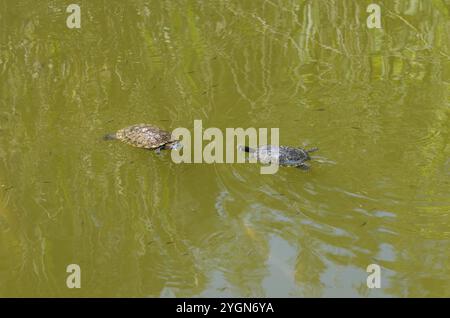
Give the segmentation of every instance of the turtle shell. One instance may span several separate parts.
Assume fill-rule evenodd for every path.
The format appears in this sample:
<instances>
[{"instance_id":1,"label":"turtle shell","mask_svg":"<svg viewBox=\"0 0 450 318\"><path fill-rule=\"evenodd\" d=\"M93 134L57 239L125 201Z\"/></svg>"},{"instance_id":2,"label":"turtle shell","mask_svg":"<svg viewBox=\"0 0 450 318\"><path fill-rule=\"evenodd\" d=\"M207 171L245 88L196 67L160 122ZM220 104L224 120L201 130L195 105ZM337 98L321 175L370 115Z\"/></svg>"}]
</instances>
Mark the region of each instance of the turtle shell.
<instances>
[{"instance_id":1,"label":"turtle shell","mask_svg":"<svg viewBox=\"0 0 450 318\"><path fill-rule=\"evenodd\" d=\"M255 155L260 162L264 164L269 164L272 162L277 162L281 165L293 165L300 164L306 161L310 160L308 152L300 148L297 148L285 146L277 146L267 145L256 149Z\"/></svg>"},{"instance_id":2,"label":"turtle shell","mask_svg":"<svg viewBox=\"0 0 450 318\"><path fill-rule=\"evenodd\" d=\"M121 141L130 145L141 148L150 149L155 149L172 141L171 137L171 133L161 129L155 126L147 124L137 124L122 129L116 132L116 138Z\"/></svg>"}]
</instances>

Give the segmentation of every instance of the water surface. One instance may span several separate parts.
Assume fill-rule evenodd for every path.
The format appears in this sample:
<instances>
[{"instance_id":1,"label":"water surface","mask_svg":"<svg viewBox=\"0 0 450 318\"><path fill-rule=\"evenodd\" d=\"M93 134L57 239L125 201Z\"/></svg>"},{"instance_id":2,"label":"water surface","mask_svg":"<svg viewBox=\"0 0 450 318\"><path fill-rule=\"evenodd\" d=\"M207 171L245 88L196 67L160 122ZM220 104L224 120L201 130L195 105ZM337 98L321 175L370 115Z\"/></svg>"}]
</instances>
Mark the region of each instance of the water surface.
<instances>
[{"instance_id":1,"label":"water surface","mask_svg":"<svg viewBox=\"0 0 450 318\"><path fill-rule=\"evenodd\" d=\"M376 1L382 8L382 29L368 29L366 8L370 1L351 0L239 1L81 1L82 27L78 30L66 28L66 1L4 0L0 7L0 296L123 296L127 297L256 296L298 297L327 296L386 297L450 296L450 46L449 0ZM281 144L318 146L322 162L313 162L310 172L284 168L274 175L261 175L256 164L174 164L167 153L161 156L116 142L103 142L103 134L143 121L169 130L178 127L192 128L194 119L200 119L205 127L279 127ZM82 267L82 288L74 290L66 288L66 265L74 263ZM368 289L366 267L374 262L382 267L382 289Z\"/></svg>"}]
</instances>

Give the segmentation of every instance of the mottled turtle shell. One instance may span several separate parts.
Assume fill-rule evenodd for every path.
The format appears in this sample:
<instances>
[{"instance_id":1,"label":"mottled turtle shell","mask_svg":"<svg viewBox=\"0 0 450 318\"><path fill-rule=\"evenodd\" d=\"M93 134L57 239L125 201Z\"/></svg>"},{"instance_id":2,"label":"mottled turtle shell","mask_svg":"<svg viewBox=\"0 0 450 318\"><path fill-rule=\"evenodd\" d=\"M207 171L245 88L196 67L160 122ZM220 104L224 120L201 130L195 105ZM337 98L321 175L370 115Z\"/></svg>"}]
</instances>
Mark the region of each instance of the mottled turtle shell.
<instances>
[{"instance_id":1,"label":"mottled turtle shell","mask_svg":"<svg viewBox=\"0 0 450 318\"><path fill-rule=\"evenodd\" d=\"M256 149L254 154L261 163L265 164L269 164L272 162L277 162L281 165L295 165L300 164L306 161L310 160L310 156L308 155L308 151L304 150L304 149L285 146L276 147L278 146L267 145Z\"/></svg>"},{"instance_id":2,"label":"mottled turtle shell","mask_svg":"<svg viewBox=\"0 0 450 318\"><path fill-rule=\"evenodd\" d=\"M171 138L171 133L163 130L155 126L147 124L137 124L122 129L116 132L115 137L119 140L130 145L141 148L150 149L155 149L160 147L168 143L173 141Z\"/></svg>"}]
</instances>

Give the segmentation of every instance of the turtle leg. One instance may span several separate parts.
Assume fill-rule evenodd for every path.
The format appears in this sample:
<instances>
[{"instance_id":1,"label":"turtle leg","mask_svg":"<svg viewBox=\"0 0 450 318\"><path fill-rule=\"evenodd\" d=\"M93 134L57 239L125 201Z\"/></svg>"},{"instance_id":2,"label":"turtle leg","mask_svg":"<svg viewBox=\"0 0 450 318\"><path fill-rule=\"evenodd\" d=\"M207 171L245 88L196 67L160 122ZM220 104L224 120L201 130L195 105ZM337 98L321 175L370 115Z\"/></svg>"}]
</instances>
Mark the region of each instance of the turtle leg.
<instances>
[{"instance_id":1,"label":"turtle leg","mask_svg":"<svg viewBox=\"0 0 450 318\"><path fill-rule=\"evenodd\" d=\"M303 164L303 162L299 161L289 161L287 162L282 162L284 163L280 164L280 166L291 167L296 167L296 168Z\"/></svg>"},{"instance_id":2,"label":"turtle leg","mask_svg":"<svg viewBox=\"0 0 450 318\"><path fill-rule=\"evenodd\" d=\"M314 152L318 151L320 149L318 147L314 147L314 148L307 149L306 151L308 154Z\"/></svg>"},{"instance_id":3,"label":"turtle leg","mask_svg":"<svg viewBox=\"0 0 450 318\"><path fill-rule=\"evenodd\" d=\"M308 169L309 171L310 167L308 164L304 163L299 163L301 164L296 165L296 168L307 171Z\"/></svg>"},{"instance_id":4,"label":"turtle leg","mask_svg":"<svg viewBox=\"0 0 450 318\"><path fill-rule=\"evenodd\" d=\"M164 149L164 146L162 146L157 148L156 147L155 152L158 156L159 155L161 154L161 150Z\"/></svg>"}]
</instances>

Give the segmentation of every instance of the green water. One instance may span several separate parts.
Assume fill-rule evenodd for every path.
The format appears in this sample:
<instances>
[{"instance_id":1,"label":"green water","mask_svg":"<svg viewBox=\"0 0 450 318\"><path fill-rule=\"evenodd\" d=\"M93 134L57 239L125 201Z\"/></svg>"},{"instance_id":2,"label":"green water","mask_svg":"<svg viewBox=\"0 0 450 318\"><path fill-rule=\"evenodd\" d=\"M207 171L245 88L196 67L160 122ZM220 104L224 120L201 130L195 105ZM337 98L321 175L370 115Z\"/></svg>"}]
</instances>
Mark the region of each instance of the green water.
<instances>
[{"instance_id":1,"label":"green water","mask_svg":"<svg viewBox=\"0 0 450 318\"><path fill-rule=\"evenodd\" d=\"M66 1L2 0L0 10L0 296L121 296L132 297L213 296L324 297L329 296L386 297L450 296L450 0L359 1L355 0L229 1L73 1L81 6L81 29L66 28ZM318 146L320 150L310 172L286 168L273 175L261 175L258 164L174 164L169 153L160 156L116 142L105 142L100 137L125 126L145 121L169 130L179 127L192 128L194 119L202 120L204 127L279 127L281 144ZM366 7L373 1L382 9L382 29L368 29ZM81 266L81 289L68 289L66 267L73 263ZM381 289L369 289L366 284L368 264L381 265Z\"/></svg>"}]
</instances>

